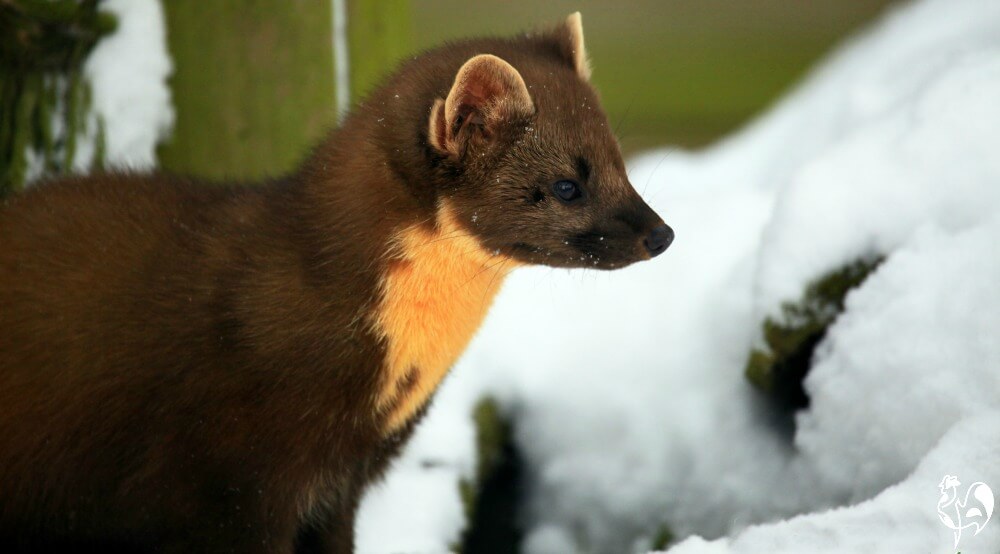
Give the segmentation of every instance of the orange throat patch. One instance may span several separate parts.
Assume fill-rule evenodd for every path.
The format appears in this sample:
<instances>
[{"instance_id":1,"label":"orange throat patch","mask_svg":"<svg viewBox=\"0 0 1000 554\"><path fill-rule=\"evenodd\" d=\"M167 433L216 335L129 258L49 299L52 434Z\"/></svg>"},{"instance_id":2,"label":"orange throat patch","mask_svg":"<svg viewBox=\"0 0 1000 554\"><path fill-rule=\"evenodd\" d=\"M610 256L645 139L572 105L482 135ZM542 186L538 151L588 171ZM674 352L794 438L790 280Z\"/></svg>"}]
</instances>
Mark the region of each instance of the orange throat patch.
<instances>
[{"instance_id":1,"label":"orange throat patch","mask_svg":"<svg viewBox=\"0 0 1000 554\"><path fill-rule=\"evenodd\" d=\"M383 430L386 436L399 429L423 407L463 351L482 322L505 277L519 263L512 259L486 251L457 220L447 203L439 206L436 225L416 225L402 230L397 236L387 272L381 284L381 300L371 322L375 331L386 341L386 353L380 387L375 398L376 408L385 415Z\"/></svg>"}]
</instances>

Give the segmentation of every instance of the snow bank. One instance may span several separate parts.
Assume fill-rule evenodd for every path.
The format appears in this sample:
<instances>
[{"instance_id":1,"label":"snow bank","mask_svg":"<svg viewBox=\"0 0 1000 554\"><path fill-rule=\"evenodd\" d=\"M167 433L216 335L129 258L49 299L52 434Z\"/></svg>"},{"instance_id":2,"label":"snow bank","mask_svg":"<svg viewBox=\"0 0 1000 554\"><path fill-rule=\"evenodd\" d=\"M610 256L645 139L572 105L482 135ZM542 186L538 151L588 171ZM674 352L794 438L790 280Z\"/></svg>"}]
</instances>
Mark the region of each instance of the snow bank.
<instances>
[{"instance_id":1,"label":"snow bank","mask_svg":"<svg viewBox=\"0 0 1000 554\"><path fill-rule=\"evenodd\" d=\"M1000 456L1000 412L995 411L969 418L954 426L926 456L913 473L899 484L890 487L871 500L846 508L805 515L771 524L751 527L731 538L709 542L693 537L670 550L670 554L725 554L765 552L769 553L880 552L954 552L954 536L940 524L936 505L941 502L935 489L946 473L961 476L960 497L964 498L965 488L975 482L1000 483L1000 465L995 462ZM987 524L978 536L973 528L963 530L959 544L965 552L995 552L995 545L1000 544L1000 526ZM953 512L946 507L941 510L953 516Z\"/></svg>"},{"instance_id":2,"label":"snow bank","mask_svg":"<svg viewBox=\"0 0 1000 554\"><path fill-rule=\"evenodd\" d=\"M167 49L165 23L159 0L105 0L100 7L115 14L119 23L116 31L97 45L87 61L84 69L92 87L92 110L87 136L80 142L76 162L77 170L86 171L93 157L96 146L97 118L103 120L105 127L105 162L108 167L125 167L137 169L148 169L156 166L155 147L172 127L174 117L167 80L172 67Z\"/></svg>"},{"instance_id":3,"label":"snow bank","mask_svg":"<svg viewBox=\"0 0 1000 554\"><path fill-rule=\"evenodd\" d=\"M435 405L406 447L403 457L395 461L392 470L383 483L377 484L367 492L356 526L356 549L360 554L379 553L437 554L451 551L451 545L457 542L465 525L465 518L459 494L459 480L472 475L475 462L474 445L475 435L470 418L474 404L483 388L472 371L450 375L447 385L436 395Z\"/></svg>"},{"instance_id":4,"label":"snow bank","mask_svg":"<svg viewBox=\"0 0 1000 554\"><path fill-rule=\"evenodd\" d=\"M455 481L473 468L469 414L476 395L486 390L504 400L516 415L517 437L531 473L527 552L641 552L664 523L678 536L728 537L712 543L692 537L677 548L682 553L813 549L895 551L951 547L952 533L938 521L935 505L942 475L957 474L966 485L982 479L1000 493L997 415L1000 403L1000 157L993 152L1000 137L1000 4L986 0L924 0L899 9L834 55L778 107L744 131L704 153L655 152L633 161L632 181L677 232L677 241L662 258L617 272L521 270L510 279L486 323L386 487L365 500L360 551L445 551L461 527ZM742 374L765 317L778 313L781 302L798 299L808 282L859 257L875 253L886 261L856 290L816 351L806 386L813 404L797 416L794 434L776 428L771 411ZM998 522L979 535L962 538L962 552L998 551ZM422 458L445 459L452 478L433 481L442 466L421 469ZM411 521L417 529L397 533L389 521ZM378 529L393 529L392 544L375 537ZM439 492L414 497L425 485Z\"/></svg>"},{"instance_id":5,"label":"snow bank","mask_svg":"<svg viewBox=\"0 0 1000 554\"><path fill-rule=\"evenodd\" d=\"M1000 201L993 205L994 218L967 230L951 233L935 225L922 226L848 300L847 309L828 334L825 346L817 352L807 382L813 406L799 417L796 442L801 456L830 490L849 493L851 500L868 497L909 471L953 424L966 416L1000 406L1000 237ZM966 202L981 201L972 195Z\"/></svg>"}]
</instances>

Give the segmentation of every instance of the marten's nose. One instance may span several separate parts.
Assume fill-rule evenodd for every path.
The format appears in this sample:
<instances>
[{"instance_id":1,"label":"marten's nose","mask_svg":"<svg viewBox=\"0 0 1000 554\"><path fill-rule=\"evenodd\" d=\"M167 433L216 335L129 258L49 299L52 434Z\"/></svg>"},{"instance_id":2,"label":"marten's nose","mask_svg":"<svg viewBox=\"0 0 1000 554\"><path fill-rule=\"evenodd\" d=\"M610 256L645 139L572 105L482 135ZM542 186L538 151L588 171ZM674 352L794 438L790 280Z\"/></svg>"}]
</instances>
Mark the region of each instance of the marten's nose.
<instances>
[{"instance_id":1,"label":"marten's nose","mask_svg":"<svg viewBox=\"0 0 1000 554\"><path fill-rule=\"evenodd\" d=\"M643 241L644 246L650 255L650 257L654 257L664 252L670 245L674 238L674 232L667 224L661 224L653 229L647 237Z\"/></svg>"}]
</instances>

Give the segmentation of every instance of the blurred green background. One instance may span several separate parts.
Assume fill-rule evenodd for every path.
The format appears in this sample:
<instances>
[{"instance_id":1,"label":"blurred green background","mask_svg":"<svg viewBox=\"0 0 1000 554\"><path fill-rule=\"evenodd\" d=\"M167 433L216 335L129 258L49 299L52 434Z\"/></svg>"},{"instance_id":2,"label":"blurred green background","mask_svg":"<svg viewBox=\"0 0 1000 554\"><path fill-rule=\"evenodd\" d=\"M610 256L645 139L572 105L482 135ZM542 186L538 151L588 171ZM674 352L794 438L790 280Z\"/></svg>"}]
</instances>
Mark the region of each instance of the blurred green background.
<instances>
[{"instance_id":1,"label":"blurred green background","mask_svg":"<svg viewBox=\"0 0 1000 554\"><path fill-rule=\"evenodd\" d=\"M587 46L594 66L594 80L626 153L668 144L696 149L730 133L771 104L838 42L886 9L891 0L654 0L513 2L500 0L344 0L336 4L346 13L346 50L334 55L334 10L331 0L245 0L241 2L205 2L201 0L168 0L163 3L169 51L175 69L169 80L176 117L172 133L156 150L161 167L171 171L219 179L258 179L290 172L337 120L337 57L346 57L350 93L346 99L353 104L395 67L398 60L451 39L488 35L508 35L559 24L573 11L582 11ZM100 4L63 0L54 3L31 0L0 0L0 26L10 40L0 41L0 111L8 115L0 130L0 191L18 189L24 179L29 144L51 172L65 171L84 117L70 117L54 128L47 114L58 106L52 70L78 84L64 104L82 107L69 113L86 113L89 84L79 78L83 61L96 39L80 40L81 24L97 17ZM57 43L74 62L49 68L34 43L67 35L77 40Z\"/></svg>"},{"instance_id":2,"label":"blurred green background","mask_svg":"<svg viewBox=\"0 0 1000 554\"><path fill-rule=\"evenodd\" d=\"M630 152L666 143L695 147L708 143L736 128L770 104L845 35L882 12L890 0L667 0L510 2L506 1L412 0L413 45L419 49L431 47L447 39L486 34L510 34L555 23L577 9L583 14L585 40L594 68L594 79L612 123L617 124L625 150Z\"/></svg>"},{"instance_id":3,"label":"blurred green background","mask_svg":"<svg viewBox=\"0 0 1000 554\"><path fill-rule=\"evenodd\" d=\"M884 10L890 0L655 0L514 2L498 0L345 0L350 103L355 102L394 69L398 60L451 39L489 35L508 35L559 24L573 11L582 11L587 48L594 66L593 78L626 154L666 144L698 148L734 130L772 103L839 41ZM206 3L199 0L171 0L165 3L169 46L175 69L170 81L177 117L172 137L157 150L164 169L208 177L253 179L290 171L336 120L332 12L329 0L248 0L244 3Z\"/></svg>"}]
</instances>

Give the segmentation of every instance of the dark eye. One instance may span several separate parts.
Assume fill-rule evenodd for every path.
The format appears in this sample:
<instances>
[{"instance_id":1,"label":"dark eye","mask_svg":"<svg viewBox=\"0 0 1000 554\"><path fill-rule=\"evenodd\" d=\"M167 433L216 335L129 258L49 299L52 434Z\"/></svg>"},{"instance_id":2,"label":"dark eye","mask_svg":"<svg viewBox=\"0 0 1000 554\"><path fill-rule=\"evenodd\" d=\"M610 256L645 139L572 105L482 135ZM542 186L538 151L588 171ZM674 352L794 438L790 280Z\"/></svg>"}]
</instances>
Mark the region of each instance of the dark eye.
<instances>
[{"instance_id":1,"label":"dark eye","mask_svg":"<svg viewBox=\"0 0 1000 554\"><path fill-rule=\"evenodd\" d=\"M569 180L558 180L553 185L553 193L561 200L565 202L571 202L581 197L581 191L579 185L573 181Z\"/></svg>"}]
</instances>

